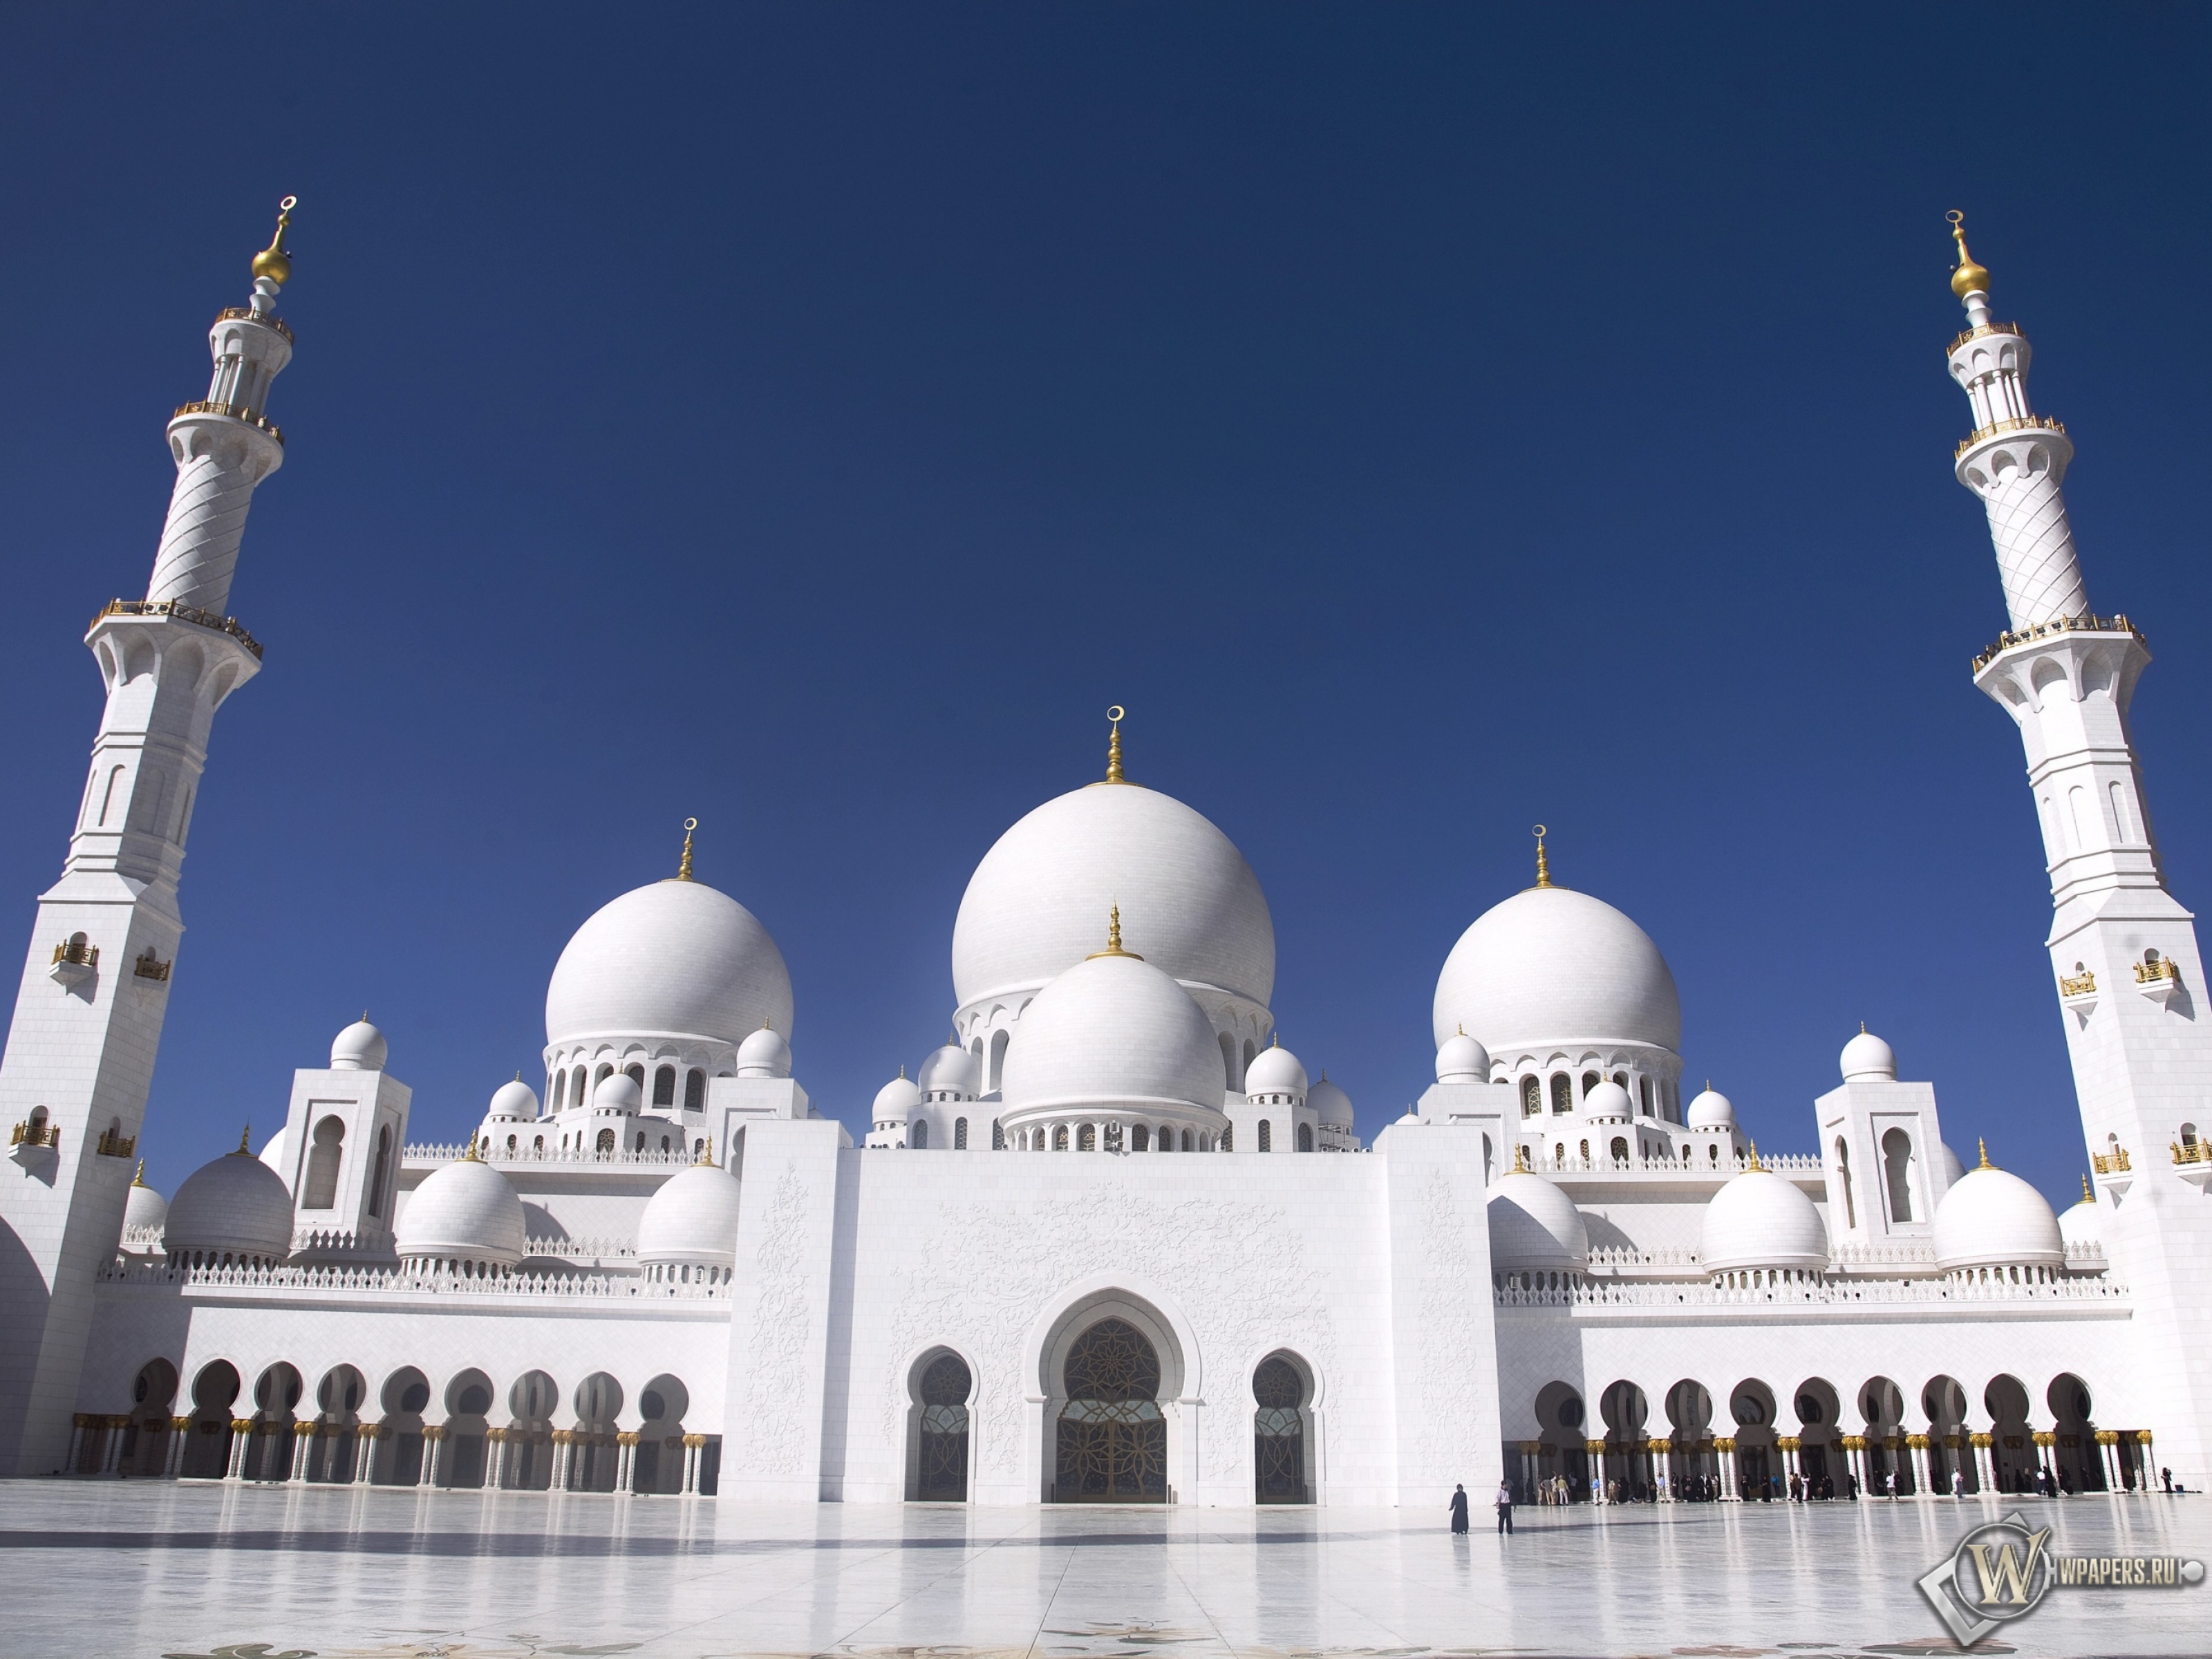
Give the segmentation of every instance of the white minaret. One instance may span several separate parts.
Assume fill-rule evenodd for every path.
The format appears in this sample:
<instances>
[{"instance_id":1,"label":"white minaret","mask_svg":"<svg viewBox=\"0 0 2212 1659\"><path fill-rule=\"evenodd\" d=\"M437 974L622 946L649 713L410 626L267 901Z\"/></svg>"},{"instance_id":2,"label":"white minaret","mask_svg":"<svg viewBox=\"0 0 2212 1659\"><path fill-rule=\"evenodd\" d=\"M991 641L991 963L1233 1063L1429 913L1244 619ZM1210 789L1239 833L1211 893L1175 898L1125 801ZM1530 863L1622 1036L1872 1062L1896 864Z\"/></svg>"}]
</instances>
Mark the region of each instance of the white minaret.
<instances>
[{"instance_id":1,"label":"white minaret","mask_svg":"<svg viewBox=\"0 0 2212 1659\"><path fill-rule=\"evenodd\" d=\"M94 620L87 635L108 697L64 871L40 905L0 1070L0 1124L10 1125L12 1170L0 1176L0 1475L42 1474L59 1468L69 1441L97 1272L114 1252L183 926L175 895L214 711L258 668L262 648L225 611L252 490L282 463L282 434L264 413L271 381L290 360L293 337L272 307L291 267L285 239L294 198L285 198L272 245L253 258L251 304L221 313L210 334L215 374L206 399L179 408L167 431L178 475L146 599L112 601Z\"/></svg>"},{"instance_id":2,"label":"white minaret","mask_svg":"<svg viewBox=\"0 0 2212 1659\"><path fill-rule=\"evenodd\" d=\"M2057 421L2032 412L2026 389L2031 349L2018 325L1990 320L1988 271L1971 259L1956 213L1951 215L1960 260L1951 282L1971 325L1950 346L1948 368L1972 402L1976 428L1956 453L1956 477L1985 502L2009 613L2010 629L1973 662L1974 679L2020 726L2045 843L2055 911L2048 941L2112 1271L2133 1292L2133 1398L2099 1405L2097 1418L2117 1427L2122 1414L2157 1431L2153 1457L2195 1486L2212 1473L2212 1197L2204 1191L2212 1167L2187 1154L2212 1127L2212 1001L2191 915L2166 891L2127 717L2136 679L2151 659L2142 636L2124 617L2093 614L2076 557L2061 486L2073 447Z\"/></svg>"}]
</instances>

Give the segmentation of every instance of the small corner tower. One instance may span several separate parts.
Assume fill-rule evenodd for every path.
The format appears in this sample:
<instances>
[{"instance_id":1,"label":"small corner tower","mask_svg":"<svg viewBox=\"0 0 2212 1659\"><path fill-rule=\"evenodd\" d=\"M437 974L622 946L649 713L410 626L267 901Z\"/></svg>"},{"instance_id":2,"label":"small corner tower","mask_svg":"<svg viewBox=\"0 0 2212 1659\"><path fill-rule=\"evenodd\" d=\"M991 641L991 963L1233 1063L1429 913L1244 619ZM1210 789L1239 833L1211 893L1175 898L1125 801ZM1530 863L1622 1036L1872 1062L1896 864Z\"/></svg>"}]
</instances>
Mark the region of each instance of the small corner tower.
<instances>
[{"instance_id":1,"label":"small corner tower","mask_svg":"<svg viewBox=\"0 0 2212 1659\"><path fill-rule=\"evenodd\" d=\"M1971 401L1974 428L1955 454L1956 477L1985 503L2010 625L1972 665L1975 681L2019 726L2044 842L2055 913L2047 943L2114 1275L2134 1291L2137 1400L2121 1407L2160 1425L2161 1459L2193 1483L2212 1474L2212 1312L2202 1293L2212 1261L2212 1166L2181 1157L2212 1120L2212 1008L2191 915L2166 890L2127 716L2136 680L2151 659L2142 635L2123 614L2095 615L2080 569L2061 485L2075 450L2059 422L2033 412L2027 394L2029 345L2019 325L1990 320L1990 273L1968 255L1961 215L1950 215L1959 260L1951 280L1970 325L1948 348L1948 369Z\"/></svg>"},{"instance_id":2,"label":"small corner tower","mask_svg":"<svg viewBox=\"0 0 2212 1659\"><path fill-rule=\"evenodd\" d=\"M270 385L292 356L293 334L273 309L292 264L286 242L294 198L285 198L271 245L252 258L250 303L221 312L210 331L214 374L206 398L178 408L167 430L177 477L146 597L108 603L85 636L106 687L106 705L61 879L42 896L0 1071L0 1121L13 1126L12 1170L0 1176L0 1316L11 1338L0 1353L0 1475L36 1474L58 1468L64 1454L91 1310L94 1279L118 1237L182 929L176 889L215 710L259 668L262 647L228 612L229 592L253 489L282 463L283 435L265 416Z\"/></svg>"}]
</instances>

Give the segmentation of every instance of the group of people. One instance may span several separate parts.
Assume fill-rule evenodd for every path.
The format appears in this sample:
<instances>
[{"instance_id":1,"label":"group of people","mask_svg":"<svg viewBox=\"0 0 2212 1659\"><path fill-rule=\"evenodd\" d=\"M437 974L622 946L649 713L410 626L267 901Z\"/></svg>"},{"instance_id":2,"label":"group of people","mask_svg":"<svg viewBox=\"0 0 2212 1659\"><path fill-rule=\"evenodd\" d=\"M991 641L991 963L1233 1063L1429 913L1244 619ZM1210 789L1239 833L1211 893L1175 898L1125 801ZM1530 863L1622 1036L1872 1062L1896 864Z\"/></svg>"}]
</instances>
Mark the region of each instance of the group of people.
<instances>
[{"instance_id":1,"label":"group of people","mask_svg":"<svg viewBox=\"0 0 2212 1659\"><path fill-rule=\"evenodd\" d=\"M1508 1479L1502 1478L1493 1499L1498 1533L1509 1535L1513 1532L1512 1511L1516 1495ZM1449 1506L1451 1529L1455 1534L1465 1534L1469 1529L1469 1501L1462 1483L1456 1486Z\"/></svg>"}]
</instances>

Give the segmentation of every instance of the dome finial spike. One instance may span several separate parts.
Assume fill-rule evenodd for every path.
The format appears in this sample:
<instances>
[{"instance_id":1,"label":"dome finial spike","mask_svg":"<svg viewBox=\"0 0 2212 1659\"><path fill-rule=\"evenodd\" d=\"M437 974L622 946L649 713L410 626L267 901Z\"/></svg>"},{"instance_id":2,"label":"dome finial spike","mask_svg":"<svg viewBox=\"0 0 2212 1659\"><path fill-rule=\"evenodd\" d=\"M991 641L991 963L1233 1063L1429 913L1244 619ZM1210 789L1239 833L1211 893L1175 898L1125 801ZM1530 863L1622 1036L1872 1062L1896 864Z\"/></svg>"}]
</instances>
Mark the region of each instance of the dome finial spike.
<instances>
[{"instance_id":1,"label":"dome finial spike","mask_svg":"<svg viewBox=\"0 0 2212 1659\"><path fill-rule=\"evenodd\" d=\"M2093 1203L2095 1201L2088 1175L2084 1171L2081 1176L2082 1196L2082 1201Z\"/></svg>"},{"instance_id":2,"label":"dome finial spike","mask_svg":"<svg viewBox=\"0 0 2212 1659\"><path fill-rule=\"evenodd\" d=\"M693 833L696 829L698 822L696 817L687 817L684 821L684 836L677 879L688 882L693 879Z\"/></svg>"},{"instance_id":3,"label":"dome finial spike","mask_svg":"<svg viewBox=\"0 0 2212 1659\"><path fill-rule=\"evenodd\" d=\"M242 1127L240 1141L235 1155L250 1156L250 1120Z\"/></svg>"},{"instance_id":4,"label":"dome finial spike","mask_svg":"<svg viewBox=\"0 0 2212 1659\"><path fill-rule=\"evenodd\" d=\"M143 1159L139 1159L131 1185L135 1187L144 1187L146 1184L143 1180L145 1164ZM2086 1190L2086 1176L2084 1179Z\"/></svg>"},{"instance_id":5,"label":"dome finial spike","mask_svg":"<svg viewBox=\"0 0 2212 1659\"><path fill-rule=\"evenodd\" d=\"M1549 889L1552 885L1545 843L1547 829L1546 825L1540 823L1533 826L1531 833L1536 839L1536 878L1535 886L1539 889Z\"/></svg>"},{"instance_id":6,"label":"dome finial spike","mask_svg":"<svg viewBox=\"0 0 2212 1659\"><path fill-rule=\"evenodd\" d=\"M291 211L296 204L297 197L288 195L280 201L280 211L274 236L269 247L255 254L251 265L252 275L258 280L264 279L280 286L289 280L291 273L291 254L284 244L291 221Z\"/></svg>"},{"instance_id":7,"label":"dome finial spike","mask_svg":"<svg viewBox=\"0 0 2212 1659\"><path fill-rule=\"evenodd\" d=\"M1109 721L1109 740L1108 766L1104 781L1110 783L1123 783L1127 781L1123 772L1119 725L1126 716L1126 710L1119 704L1110 707L1107 712Z\"/></svg>"},{"instance_id":8,"label":"dome finial spike","mask_svg":"<svg viewBox=\"0 0 2212 1659\"><path fill-rule=\"evenodd\" d=\"M1747 1140L1748 1151L1747 1168L1752 1170L1763 1170L1757 1149L1755 1139Z\"/></svg>"},{"instance_id":9,"label":"dome finial spike","mask_svg":"<svg viewBox=\"0 0 2212 1659\"><path fill-rule=\"evenodd\" d=\"M1524 1144L1516 1140L1515 1149L1514 1173L1529 1173L1526 1160L1526 1148Z\"/></svg>"},{"instance_id":10,"label":"dome finial spike","mask_svg":"<svg viewBox=\"0 0 2212 1659\"><path fill-rule=\"evenodd\" d=\"M1979 293L1987 296L1990 279L1989 270L1974 261L1967 249L1963 227L1963 212L1953 209L1946 216L1951 226L1951 232L1958 250L1958 264L1952 275L1950 284L1955 295L1965 302L1972 294Z\"/></svg>"},{"instance_id":11,"label":"dome finial spike","mask_svg":"<svg viewBox=\"0 0 2212 1659\"><path fill-rule=\"evenodd\" d=\"M1979 1153L1978 1168L1985 1170L1993 1168L1988 1155L1985 1139L1978 1137L1978 1144Z\"/></svg>"},{"instance_id":12,"label":"dome finial spike","mask_svg":"<svg viewBox=\"0 0 2212 1659\"><path fill-rule=\"evenodd\" d=\"M1122 943L1118 904L1109 907L1109 922L1107 944L1103 950L1091 953L1086 960L1110 957L1124 957L1134 960L1143 960L1137 954L1125 949Z\"/></svg>"}]
</instances>

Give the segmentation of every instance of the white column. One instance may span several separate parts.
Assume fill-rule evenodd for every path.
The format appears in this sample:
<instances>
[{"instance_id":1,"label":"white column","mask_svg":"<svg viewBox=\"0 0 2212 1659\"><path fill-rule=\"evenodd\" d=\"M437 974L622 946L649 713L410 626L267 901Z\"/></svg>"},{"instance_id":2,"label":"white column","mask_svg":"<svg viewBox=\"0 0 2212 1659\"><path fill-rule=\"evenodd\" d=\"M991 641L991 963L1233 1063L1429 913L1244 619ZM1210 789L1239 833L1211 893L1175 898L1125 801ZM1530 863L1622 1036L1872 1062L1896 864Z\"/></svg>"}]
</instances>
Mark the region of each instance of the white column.
<instances>
[{"instance_id":1,"label":"white column","mask_svg":"<svg viewBox=\"0 0 2212 1659\"><path fill-rule=\"evenodd\" d=\"M422 1487L434 1487L436 1484L438 1451L443 1437L443 1428L438 1425L425 1425L422 1432L422 1452L417 1485Z\"/></svg>"},{"instance_id":2,"label":"white column","mask_svg":"<svg viewBox=\"0 0 2212 1659\"><path fill-rule=\"evenodd\" d=\"M699 1468L704 1441L703 1435L688 1434L683 1437L684 1457L684 1468L682 1492L684 1496L694 1496L697 1494Z\"/></svg>"},{"instance_id":3,"label":"white column","mask_svg":"<svg viewBox=\"0 0 2212 1659\"><path fill-rule=\"evenodd\" d=\"M249 1419L234 1419L231 1424L232 1436L225 1479L234 1481L242 1480L246 1462L251 1449L254 1424Z\"/></svg>"},{"instance_id":4,"label":"white column","mask_svg":"<svg viewBox=\"0 0 2212 1659\"><path fill-rule=\"evenodd\" d=\"M376 1452L379 1443L379 1425L363 1424L356 1431L356 1458L353 1477L354 1484L365 1486L372 1484Z\"/></svg>"},{"instance_id":5,"label":"white column","mask_svg":"<svg viewBox=\"0 0 2212 1659\"><path fill-rule=\"evenodd\" d=\"M168 1479L180 1478L194 1424L191 1417L175 1417L171 1419L170 1432L166 1449L164 1474Z\"/></svg>"},{"instance_id":6,"label":"white column","mask_svg":"<svg viewBox=\"0 0 2212 1659\"><path fill-rule=\"evenodd\" d=\"M313 1468L314 1446L319 1424L311 1422L287 1424L282 1431L290 1441L289 1457L285 1478L289 1482L301 1484L307 1483Z\"/></svg>"},{"instance_id":7,"label":"white column","mask_svg":"<svg viewBox=\"0 0 2212 1659\"><path fill-rule=\"evenodd\" d=\"M640 1436L635 1431L622 1431L617 1434L617 1463L616 1489L618 1492L629 1493L634 1490L635 1452Z\"/></svg>"},{"instance_id":8,"label":"white column","mask_svg":"<svg viewBox=\"0 0 2212 1659\"><path fill-rule=\"evenodd\" d=\"M100 1460L100 1472L104 1474L114 1474L118 1472L125 1429L131 1420L126 1416L112 1416L107 1419L105 1442Z\"/></svg>"}]
</instances>

